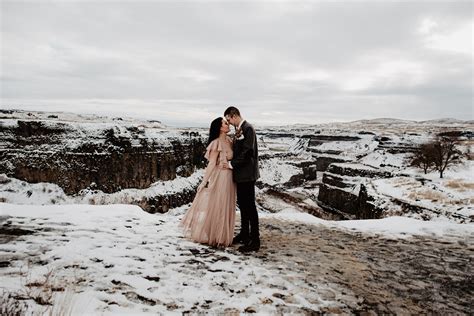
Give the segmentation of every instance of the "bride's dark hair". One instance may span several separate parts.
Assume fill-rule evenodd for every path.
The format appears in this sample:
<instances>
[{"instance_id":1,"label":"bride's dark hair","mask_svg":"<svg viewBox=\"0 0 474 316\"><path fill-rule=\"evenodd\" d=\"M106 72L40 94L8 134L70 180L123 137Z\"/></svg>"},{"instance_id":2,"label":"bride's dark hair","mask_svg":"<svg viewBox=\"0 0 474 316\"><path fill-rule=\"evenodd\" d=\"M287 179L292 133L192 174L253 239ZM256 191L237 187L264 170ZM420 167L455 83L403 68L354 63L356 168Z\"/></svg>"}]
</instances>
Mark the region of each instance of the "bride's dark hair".
<instances>
[{"instance_id":1,"label":"bride's dark hair","mask_svg":"<svg viewBox=\"0 0 474 316\"><path fill-rule=\"evenodd\" d=\"M223 117L219 117L215 119L211 122L209 133L209 138L207 144L208 145L214 140L218 138L220 134L220 131L222 124Z\"/></svg>"}]
</instances>

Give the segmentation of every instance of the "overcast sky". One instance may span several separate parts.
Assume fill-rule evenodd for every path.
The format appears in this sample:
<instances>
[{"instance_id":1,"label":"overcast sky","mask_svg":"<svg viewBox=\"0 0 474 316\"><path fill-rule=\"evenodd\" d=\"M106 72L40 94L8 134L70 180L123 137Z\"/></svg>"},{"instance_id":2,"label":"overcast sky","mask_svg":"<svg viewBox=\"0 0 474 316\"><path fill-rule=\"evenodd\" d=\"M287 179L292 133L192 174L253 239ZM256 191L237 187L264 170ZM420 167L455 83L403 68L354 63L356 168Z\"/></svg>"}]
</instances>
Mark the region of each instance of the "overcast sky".
<instances>
[{"instance_id":1,"label":"overcast sky","mask_svg":"<svg viewBox=\"0 0 474 316\"><path fill-rule=\"evenodd\" d=\"M206 126L229 105L238 106L245 118L258 125L300 123L314 123L386 117L420 120L447 117L473 120L473 6L471 1L398 1L339 1L335 2L235 1L11 1L1 0L1 107L51 111L65 111L137 117L160 120L169 125L188 126Z\"/></svg>"}]
</instances>

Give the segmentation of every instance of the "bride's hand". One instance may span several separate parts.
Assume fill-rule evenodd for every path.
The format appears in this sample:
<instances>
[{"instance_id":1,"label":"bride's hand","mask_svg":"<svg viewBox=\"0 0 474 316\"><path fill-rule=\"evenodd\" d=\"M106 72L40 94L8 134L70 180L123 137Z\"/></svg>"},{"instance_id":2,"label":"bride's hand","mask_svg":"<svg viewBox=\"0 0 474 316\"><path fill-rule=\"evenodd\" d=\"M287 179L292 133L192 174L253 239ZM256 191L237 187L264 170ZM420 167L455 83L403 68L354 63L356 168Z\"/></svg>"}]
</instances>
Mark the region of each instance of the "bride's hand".
<instances>
[{"instance_id":1,"label":"bride's hand","mask_svg":"<svg viewBox=\"0 0 474 316\"><path fill-rule=\"evenodd\" d=\"M198 186L197 191L198 192L200 192L202 189L207 188L209 181L204 181Z\"/></svg>"},{"instance_id":2,"label":"bride's hand","mask_svg":"<svg viewBox=\"0 0 474 316\"><path fill-rule=\"evenodd\" d=\"M198 192L199 192L206 186L204 185L206 184L202 183L198 186L197 191Z\"/></svg>"}]
</instances>

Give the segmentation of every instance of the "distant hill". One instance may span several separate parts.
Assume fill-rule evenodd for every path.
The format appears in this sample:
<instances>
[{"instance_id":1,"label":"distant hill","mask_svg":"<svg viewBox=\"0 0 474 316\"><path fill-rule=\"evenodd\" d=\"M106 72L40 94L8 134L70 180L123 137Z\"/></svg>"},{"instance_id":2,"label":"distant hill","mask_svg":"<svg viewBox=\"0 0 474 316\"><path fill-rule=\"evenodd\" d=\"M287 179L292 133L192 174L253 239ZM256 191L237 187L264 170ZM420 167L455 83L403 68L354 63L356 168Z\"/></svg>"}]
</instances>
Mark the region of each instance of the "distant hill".
<instances>
[{"instance_id":1,"label":"distant hill","mask_svg":"<svg viewBox=\"0 0 474 316\"><path fill-rule=\"evenodd\" d=\"M373 124L371 125L380 124L425 124L429 125L430 124L440 125L463 124L473 124L474 120L463 120L451 118L444 118L429 120L418 121L414 120L407 120L392 118L376 118L374 119L370 119L358 120L347 123L350 124Z\"/></svg>"},{"instance_id":2,"label":"distant hill","mask_svg":"<svg viewBox=\"0 0 474 316\"><path fill-rule=\"evenodd\" d=\"M65 122L88 123L120 123L127 124L141 124L148 127L161 128L165 128L168 127L158 120L143 120L126 117L116 117L102 116L94 114L79 114L67 112L55 112L31 111L12 109L7 110L2 108L0 111L0 119L36 120L45 121L60 121Z\"/></svg>"},{"instance_id":3,"label":"distant hill","mask_svg":"<svg viewBox=\"0 0 474 316\"><path fill-rule=\"evenodd\" d=\"M378 118L374 119L370 119L358 120L350 122L350 123L363 124L408 124L415 123L416 121L391 118Z\"/></svg>"},{"instance_id":4,"label":"distant hill","mask_svg":"<svg viewBox=\"0 0 474 316\"><path fill-rule=\"evenodd\" d=\"M419 121L419 123L434 124L473 124L474 122L474 120L462 120L451 118L442 118L440 119L429 120L423 121Z\"/></svg>"}]
</instances>

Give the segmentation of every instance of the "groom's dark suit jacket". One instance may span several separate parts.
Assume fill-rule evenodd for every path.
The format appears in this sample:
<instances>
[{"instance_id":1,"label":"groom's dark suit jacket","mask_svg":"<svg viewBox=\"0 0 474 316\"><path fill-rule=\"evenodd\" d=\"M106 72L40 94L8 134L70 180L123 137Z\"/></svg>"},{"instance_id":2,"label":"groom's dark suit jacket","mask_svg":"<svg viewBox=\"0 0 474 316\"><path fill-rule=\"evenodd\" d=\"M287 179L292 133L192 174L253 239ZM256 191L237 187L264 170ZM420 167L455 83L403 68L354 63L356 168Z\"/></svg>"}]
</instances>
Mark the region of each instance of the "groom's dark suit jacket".
<instances>
[{"instance_id":1,"label":"groom's dark suit jacket","mask_svg":"<svg viewBox=\"0 0 474 316\"><path fill-rule=\"evenodd\" d=\"M233 146L233 159L230 161L233 168L233 178L236 183L255 181L260 177L258 165L258 153L257 140L255 130L251 124L246 121L244 121L241 128L244 139L235 139Z\"/></svg>"}]
</instances>

